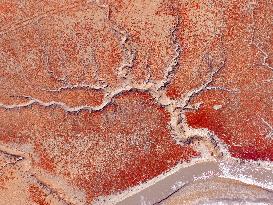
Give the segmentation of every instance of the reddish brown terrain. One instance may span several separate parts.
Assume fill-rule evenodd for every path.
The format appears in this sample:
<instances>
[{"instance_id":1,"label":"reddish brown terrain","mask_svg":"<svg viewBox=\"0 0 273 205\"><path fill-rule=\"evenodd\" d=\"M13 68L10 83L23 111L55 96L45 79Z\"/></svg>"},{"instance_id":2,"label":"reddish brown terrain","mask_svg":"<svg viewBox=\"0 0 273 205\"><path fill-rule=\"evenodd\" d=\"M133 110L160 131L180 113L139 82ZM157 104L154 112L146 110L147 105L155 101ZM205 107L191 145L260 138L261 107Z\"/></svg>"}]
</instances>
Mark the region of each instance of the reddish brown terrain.
<instances>
[{"instance_id":1,"label":"reddish brown terrain","mask_svg":"<svg viewBox=\"0 0 273 205\"><path fill-rule=\"evenodd\" d=\"M102 198L138 187L163 174L167 173L176 166L192 163L199 160L208 160L205 153L210 150L213 158L224 157L272 163L273 159L273 29L273 2L269 0L254 1L248 0L215 1L211 0L192 1L186 0L136 0L58 1L50 0L36 1L0 0L0 205L34 204L43 205L74 204L93 204ZM194 135L198 140L198 144L187 134L186 129L206 133L207 137Z\"/></svg>"},{"instance_id":2,"label":"reddish brown terrain","mask_svg":"<svg viewBox=\"0 0 273 205\"><path fill-rule=\"evenodd\" d=\"M175 74L174 79L167 88L167 95L173 99L179 99L185 97L191 89L196 89L189 103L201 103L200 109L193 112L186 112L186 119L189 125L195 128L207 128L215 133L227 145L232 156L244 159L265 160L273 160L273 137L272 133L273 111L273 86L272 81L273 77L272 66L272 40L273 36L272 23L272 2L268 1L255 2L245 1L230 1L226 3L203 1L195 4L185 3L179 12L184 20L179 31L180 42L184 49L180 58L180 65Z\"/></svg>"}]
</instances>

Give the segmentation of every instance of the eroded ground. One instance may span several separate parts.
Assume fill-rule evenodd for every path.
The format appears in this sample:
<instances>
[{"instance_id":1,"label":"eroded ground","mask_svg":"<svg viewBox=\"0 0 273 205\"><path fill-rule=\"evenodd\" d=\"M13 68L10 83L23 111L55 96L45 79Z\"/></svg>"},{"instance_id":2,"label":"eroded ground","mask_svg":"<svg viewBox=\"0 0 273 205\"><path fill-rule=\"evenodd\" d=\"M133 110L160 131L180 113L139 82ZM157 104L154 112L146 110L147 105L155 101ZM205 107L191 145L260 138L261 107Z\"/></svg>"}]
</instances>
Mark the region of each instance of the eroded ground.
<instances>
[{"instance_id":1,"label":"eroded ground","mask_svg":"<svg viewBox=\"0 0 273 205\"><path fill-rule=\"evenodd\" d=\"M273 91L272 42L273 2L269 0L218 1L210 0L193 1L183 0L127 0L67 1L5 0L0 2L0 205L34 204L43 205L74 204L115 204L176 172L204 161L234 160L235 164L249 163L253 170L259 167L272 173L273 147ZM169 194L167 203L163 196L158 195L157 203L178 204L194 204L205 201L211 203L239 201L272 202L273 181L270 177L248 187L234 172L228 174L223 171L224 178L209 179L201 183L193 181L185 187L179 187ZM238 193L228 198L223 197L229 186ZM219 187L219 190L207 190L209 186ZM252 194L255 190L261 194L257 197Z\"/></svg>"}]
</instances>

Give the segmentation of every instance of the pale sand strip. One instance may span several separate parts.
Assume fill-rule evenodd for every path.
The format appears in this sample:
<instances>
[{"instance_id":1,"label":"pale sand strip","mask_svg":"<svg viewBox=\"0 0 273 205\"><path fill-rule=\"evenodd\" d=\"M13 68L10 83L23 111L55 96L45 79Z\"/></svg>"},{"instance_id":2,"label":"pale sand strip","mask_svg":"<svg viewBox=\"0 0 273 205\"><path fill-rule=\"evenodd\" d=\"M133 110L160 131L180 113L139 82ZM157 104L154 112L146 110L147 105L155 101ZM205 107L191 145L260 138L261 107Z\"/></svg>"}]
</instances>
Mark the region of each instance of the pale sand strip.
<instances>
[{"instance_id":1,"label":"pale sand strip","mask_svg":"<svg viewBox=\"0 0 273 205\"><path fill-rule=\"evenodd\" d=\"M250 191L252 186L247 186L247 184L255 185L256 189L261 190L273 190L273 171L271 163L257 162L247 162L241 163L233 158L220 161L214 161L197 163L191 166L179 169L179 170L144 189L138 192L133 195L126 198L118 203L120 205L149 205L154 204L162 200L167 201L162 199L164 199L171 195L173 195L168 198L173 198L174 196L179 195L179 190L184 190L184 188L189 186L197 181L209 180L220 178L224 181L228 181L232 184L234 180L242 181L245 186L245 192ZM273 203L273 194L269 191L270 193L267 197L272 197L271 199ZM231 192L229 194L227 191L226 195L232 194L232 186L230 185ZM204 181L205 184L210 182ZM224 180L227 179L234 179L232 180ZM236 194L237 199L240 200L238 197Z\"/></svg>"}]
</instances>

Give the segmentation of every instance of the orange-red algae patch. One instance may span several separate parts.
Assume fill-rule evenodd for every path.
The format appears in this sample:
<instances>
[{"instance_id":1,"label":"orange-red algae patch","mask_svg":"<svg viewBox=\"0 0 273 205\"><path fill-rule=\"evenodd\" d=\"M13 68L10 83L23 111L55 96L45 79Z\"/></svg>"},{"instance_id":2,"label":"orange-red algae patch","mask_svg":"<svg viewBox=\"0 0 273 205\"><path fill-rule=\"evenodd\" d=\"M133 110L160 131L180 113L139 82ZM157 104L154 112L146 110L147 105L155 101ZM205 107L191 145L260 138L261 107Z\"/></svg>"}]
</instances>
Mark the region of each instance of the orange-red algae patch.
<instances>
[{"instance_id":1,"label":"orange-red algae patch","mask_svg":"<svg viewBox=\"0 0 273 205\"><path fill-rule=\"evenodd\" d=\"M90 201L95 197L109 194L121 191L157 176L171 168L181 161L188 161L194 156L199 155L189 146L182 146L177 144L172 137L169 125L170 117L169 113L154 100L149 93L137 91L126 91L115 97L110 104L102 110L94 112L82 111L71 113L55 107L44 107L40 105L36 105L16 110L1 110L1 117L12 126L18 124L13 137L10 137L9 143L13 142L19 145L27 144L33 147L33 166L46 172L62 178L77 187L84 189ZM0 140L3 136L7 136L10 129L2 122L0 122L3 129L0 133ZM26 140L21 142L18 133L24 134ZM29 120L23 121L18 122L22 118ZM9 142L2 141L4 144Z\"/></svg>"},{"instance_id":2,"label":"orange-red algae patch","mask_svg":"<svg viewBox=\"0 0 273 205\"><path fill-rule=\"evenodd\" d=\"M204 41L195 35L185 39L187 41L192 40L182 56L182 62L173 80L167 88L167 95L172 98L176 99L183 98L186 93L194 88L198 88L209 81L209 85L191 99L191 104L197 103L201 103L201 107L196 112L186 112L186 118L189 125L195 128L207 128L215 133L227 146L232 156L244 159L261 160L273 160L273 146L272 133L273 115L272 103L273 87L271 79L273 78L272 68L266 60L270 58L272 52L269 45L270 40L273 36L272 25L268 20L272 15L268 10L273 5L268 2L261 2L254 4L244 1L238 2L234 0L222 5L217 5L222 9L211 12L219 15L222 22L220 27L219 34L221 41L214 41L218 39L206 33L200 37L209 37L209 41ZM195 31L209 31L216 23L217 18L213 18L214 24L210 25L205 29L204 25L195 27L192 22L181 31L182 37ZM211 79L207 73L212 73L222 55L225 60L220 71ZM204 66L201 59L195 54L199 54L208 57L205 62L209 62L207 70L203 70ZM205 23L209 17L205 14ZM187 61L191 63L186 67ZM215 7L207 7L211 10ZM198 13L190 19L194 19ZM194 54L188 55L190 51ZM202 52L194 52L197 50Z\"/></svg>"},{"instance_id":3,"label":"orange-red algae patch","mask_svg":"<svg viewBox=\"0 0 273 205\"><path fill-rule=\"evenodd\" d=\"M35 202L38 205L50 205L46 200L46 193L45 193L40 189L41 188L37 186L33 184L29 186L28 191L30 195L30 197L34 203Z\"/></svg>"}]
</instances>

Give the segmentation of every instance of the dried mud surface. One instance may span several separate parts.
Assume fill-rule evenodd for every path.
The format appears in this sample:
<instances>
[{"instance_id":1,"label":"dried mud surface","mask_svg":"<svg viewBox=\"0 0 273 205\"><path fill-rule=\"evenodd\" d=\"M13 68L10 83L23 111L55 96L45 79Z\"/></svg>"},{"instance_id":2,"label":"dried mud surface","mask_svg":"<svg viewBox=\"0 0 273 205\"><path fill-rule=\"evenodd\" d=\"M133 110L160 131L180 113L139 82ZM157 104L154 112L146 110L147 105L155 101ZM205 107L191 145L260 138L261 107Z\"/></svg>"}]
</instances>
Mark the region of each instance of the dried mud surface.
<instances>
[{"instance_id":1,"label":"dried mud surface","mask_svg":"<svg viewBox=\"0 0 273 205\"><path fill-rule=\"evenodd\" d=\"M273 50L273 2L269 0L229 0L202 0L198 1L180 0L54 0L38 1L2 0L0 4L0 205L42 205L133 204L175 204L260 203L273 204L273 163L273 68L272 64ZM210 169L212 177L197 179L195 173L199 163L205 163L200 170ZM141 193L150 195L151 199L137 198ZM175 187L170 191L169 183ZM163 184L157 191L159 182ZM202 177L202 172L197 175Z\"/></svg>"}]
</instances>

